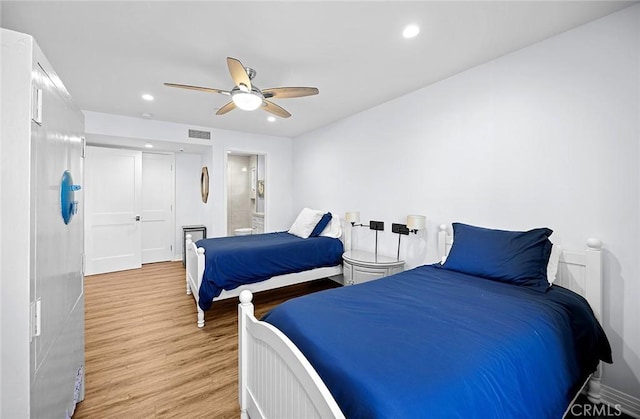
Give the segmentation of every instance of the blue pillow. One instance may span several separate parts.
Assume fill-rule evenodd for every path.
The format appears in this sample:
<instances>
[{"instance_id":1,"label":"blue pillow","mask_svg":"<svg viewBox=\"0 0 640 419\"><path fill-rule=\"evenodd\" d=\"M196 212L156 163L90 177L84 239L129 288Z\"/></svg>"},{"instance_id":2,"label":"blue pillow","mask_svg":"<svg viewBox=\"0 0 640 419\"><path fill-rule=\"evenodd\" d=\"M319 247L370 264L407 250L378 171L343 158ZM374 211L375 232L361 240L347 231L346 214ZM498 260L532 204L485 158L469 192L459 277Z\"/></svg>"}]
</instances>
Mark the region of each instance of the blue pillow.
<instances>
[{"instance_id":1,"label":"blue pillow","mask_svg":"<svg viewBox=\"0 0 640 419\"><path fill-rule=\"evenodd\" d=\"M545 228L539 228L524 232L496 230L483 228L459 223L453 223L454 239L450 252L444 264L443 268L481 277L529 287L542 292L546 291L549 286L546 273L548 261L551 253L552 245L548 238L552 234L552 230Z\"/></svg>"},{"instance_id":2,"label":"blue pillow","mask_svg":"<svg viewBox=\"0 0 640 419\"><path fill-rule=\"evenodd\" d=\"M320 220L316 225L311 233L309 237L318 237L327 226L331 220L333 215L329 212L328 212L324 214Z\"/></svg>"}]
</instances>

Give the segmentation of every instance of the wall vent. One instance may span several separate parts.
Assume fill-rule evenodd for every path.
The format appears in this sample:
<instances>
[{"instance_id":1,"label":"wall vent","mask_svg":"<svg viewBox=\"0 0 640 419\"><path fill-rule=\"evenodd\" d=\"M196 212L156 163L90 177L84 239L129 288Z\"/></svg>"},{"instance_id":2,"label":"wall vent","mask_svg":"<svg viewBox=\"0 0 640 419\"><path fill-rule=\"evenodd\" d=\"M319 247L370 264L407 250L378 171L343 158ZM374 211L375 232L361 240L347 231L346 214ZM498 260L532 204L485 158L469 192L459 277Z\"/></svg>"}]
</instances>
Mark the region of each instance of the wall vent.
<instances>
[{"instance_id":1,"label":"wall vent","mask_svg":"<svg viewBox=\"0 0 640 419\"><path fill-rule=\"evenodd\" d=\"M207 131L203 131L199 130L189 129L188 132L188 137L190 138L201 139L210 140L211 138L211 132Z\"/></svg>"}]
</instances>

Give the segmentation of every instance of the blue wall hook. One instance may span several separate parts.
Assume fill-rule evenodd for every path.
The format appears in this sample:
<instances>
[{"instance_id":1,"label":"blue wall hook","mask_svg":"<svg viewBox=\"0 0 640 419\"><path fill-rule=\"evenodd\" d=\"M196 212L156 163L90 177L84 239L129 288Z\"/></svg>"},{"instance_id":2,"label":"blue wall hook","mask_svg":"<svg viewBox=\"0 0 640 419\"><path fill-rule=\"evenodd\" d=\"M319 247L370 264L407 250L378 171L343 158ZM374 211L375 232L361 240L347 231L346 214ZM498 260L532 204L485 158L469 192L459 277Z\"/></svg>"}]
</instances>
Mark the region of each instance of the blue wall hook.
<instances>
[{"instance_id":1,"label":"blue wall hook","mask_svg":"<svg viewBox=\"0 0 640 419\"><path fill-rule=\"evenodd\" d=\"M61 215L65 224L69 224L74 215L78 213L78 201L75 200L75 192L81 189L81 185L74 185L71 174L68 170L64 172L61 180L60 189Z\"/></svg>"}]
</instances>

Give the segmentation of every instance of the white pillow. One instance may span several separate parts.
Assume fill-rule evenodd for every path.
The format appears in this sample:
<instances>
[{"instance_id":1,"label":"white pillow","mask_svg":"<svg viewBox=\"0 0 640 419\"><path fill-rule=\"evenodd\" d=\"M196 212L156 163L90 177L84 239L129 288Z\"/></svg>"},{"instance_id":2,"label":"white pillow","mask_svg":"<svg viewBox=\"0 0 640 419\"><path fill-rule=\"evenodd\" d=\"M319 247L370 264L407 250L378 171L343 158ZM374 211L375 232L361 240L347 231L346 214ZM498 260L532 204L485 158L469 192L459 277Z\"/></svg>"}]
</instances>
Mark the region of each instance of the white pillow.
<instances>
[{"instance_id":1,"label":"white pillow","mask_svg":"<svg viewBox=\"0 0 640 419\"><path fill-rule=\"evenodd\" d=\"M559 261L560 256L562 252L562 247L556 244L552 244L552 248L547 267L547 278L550 286L552 285L556 278L558 269Z\"/></svg>"},{"instance_id":2,"label":"white pillow","mask_svg":"<svg viewBox=\"0 0 640 419\"><path fill-rule=\"evenodd\" d=\"M305 207L299 214L295 221L291 227L287 232L302 238L308 238L317 224L323 216L324 212L311 209Z\"/></svg>"},{"instance_id":3,"label":"white pillow","mask_svg":"<svg viewBox=\"0 0 640 419\"><path fill-rule=\"evenodd\" d=\"M338 216L333 215L329 223L325 228L320 234L320 236L327 237L336 238L340 238L342 234L342 228L340 220Z\"/></svg>"}]
</instances>

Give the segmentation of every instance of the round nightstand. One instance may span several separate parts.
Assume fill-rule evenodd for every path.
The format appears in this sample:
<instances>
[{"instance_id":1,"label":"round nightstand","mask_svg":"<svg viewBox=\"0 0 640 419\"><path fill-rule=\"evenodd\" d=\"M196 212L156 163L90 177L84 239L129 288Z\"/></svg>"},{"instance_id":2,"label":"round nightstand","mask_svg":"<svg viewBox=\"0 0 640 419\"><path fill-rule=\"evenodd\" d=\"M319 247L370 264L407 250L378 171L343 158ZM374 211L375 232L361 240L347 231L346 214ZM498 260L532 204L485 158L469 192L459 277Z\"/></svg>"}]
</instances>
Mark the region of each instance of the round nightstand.
<instances>
[{"instance_id":1,"label":"round nightstand","mask_svg":"<svg viewBox=\"0 0 640 419\"><path fill-rule=\"evenodd\" d=\"M344 285L352 285L365 282L376 279L382 278L403 271L405 262L397 259L368 252L356 250L348 251L343 254L343 271Z\"/></svg>"}]
</instances>

